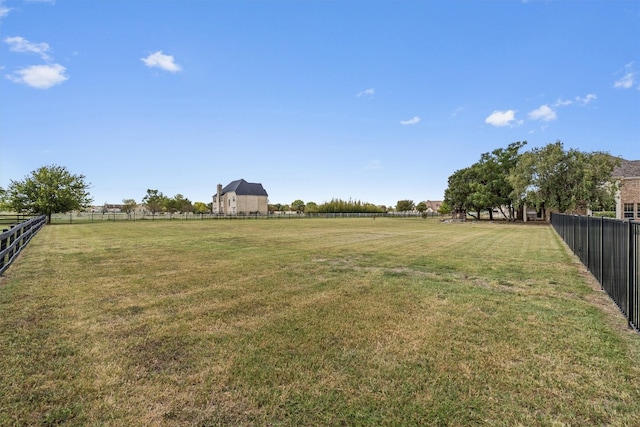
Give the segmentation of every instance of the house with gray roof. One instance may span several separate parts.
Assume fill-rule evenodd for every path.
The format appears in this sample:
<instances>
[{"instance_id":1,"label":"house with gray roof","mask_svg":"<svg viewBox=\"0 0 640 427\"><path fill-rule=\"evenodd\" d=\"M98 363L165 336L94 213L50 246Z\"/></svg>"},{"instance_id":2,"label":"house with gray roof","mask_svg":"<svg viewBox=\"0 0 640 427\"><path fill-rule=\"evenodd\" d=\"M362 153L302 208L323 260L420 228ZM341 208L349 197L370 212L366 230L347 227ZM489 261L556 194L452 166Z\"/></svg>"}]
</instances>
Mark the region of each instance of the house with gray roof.
<instances>
[{"instance_id":1,"label":"house with gray roof","mask_svg":"<svg viewBox=\"0 0 640 427\"><path fill-rule=\"evenodd\" d=\"M631 219L640 220L640 160L629 161L629 160L620 159L620 164L614 169L613 176L618 180L620 187L616 195L616 218L621 219Z\"/></svg>"},{"instance_id":2,"label":"house with gray roof","mask_svg":"<svg viewBox=\"0 0 640 427\"><path fill-rule=\"evenodd\" d=\"M242 179L233 181L224 187L218 183L216 194L213 195L213 213L220 215L253 215L257 214L264 215L268 215L268 195L266 191L260 183L250 183Z\"/></svg>"}]
</instances>

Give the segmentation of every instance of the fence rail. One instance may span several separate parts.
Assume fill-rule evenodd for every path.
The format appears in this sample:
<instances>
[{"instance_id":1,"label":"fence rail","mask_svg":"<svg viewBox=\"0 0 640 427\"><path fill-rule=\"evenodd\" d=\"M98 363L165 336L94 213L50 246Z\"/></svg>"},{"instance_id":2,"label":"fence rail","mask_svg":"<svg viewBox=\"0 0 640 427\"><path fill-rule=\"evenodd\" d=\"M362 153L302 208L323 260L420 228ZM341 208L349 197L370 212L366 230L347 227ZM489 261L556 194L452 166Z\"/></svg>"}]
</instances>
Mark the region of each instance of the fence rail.
<instances>
[{"instance_id":1,"label":"fence rail","mask_svg":"<svg viewBox=\"0 0 640 427\"><path fill-rule=\"evenodd\" d=\"M33 215L25 214L12 214L0 213L0 228L6 228L13 225L23 222L36 216Z\"/></svg>"},{"instance_id":2,"label":"fence rail","mask_svg":"<svg viewBox=\"0 0 640 427\"><path fill-rule=\"evenodd\" d=\"M631 327L640 332L640 223L631 221L560 214L552 214L550 223L575 254L594 276L626 317Z\"/></svg>"},{"instance_id":3,"label":"fence rail","mask_svg":"<svg viewBox=\"0 0 640 427\"><path fill-rule=\"evenodd\" d=\"M0 275L2 275L11 264L20 252L37 232L46 222L46 216L42 215L28 220L13 226L9 229L5 229L0 235Z\"/></svg>"}]
</instances>

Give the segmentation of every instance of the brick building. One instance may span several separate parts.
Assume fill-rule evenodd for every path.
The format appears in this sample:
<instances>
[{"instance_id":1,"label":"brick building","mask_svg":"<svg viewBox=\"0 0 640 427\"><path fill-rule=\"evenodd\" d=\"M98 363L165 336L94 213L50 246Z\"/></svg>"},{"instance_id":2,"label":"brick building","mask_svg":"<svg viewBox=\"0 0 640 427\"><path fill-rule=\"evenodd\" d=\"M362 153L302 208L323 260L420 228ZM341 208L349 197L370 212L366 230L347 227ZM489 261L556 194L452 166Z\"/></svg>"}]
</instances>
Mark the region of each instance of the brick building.
<instances>
[{"instance_id":1,"label":"brick building","mask_svg":"<svg viewBox=\"0 0 640 427\"><path fill-rule=\"evenodd\" d=\"M261 183L250 183L242 179L231 182L223 188L220 184L218 184L216 193L213 197L213 213L221 215L251 215L253 214L268 215L268 195Z\"/></svg>"},{"instance_id":2,"label":"brick building","mask_svg":"<svg viewBox=\"0 0 640 427\"><path fill-rule=\"evenodd\" d=\"M619 166L615 168L613 174L614 178L618 179L620 184L620 188L616 196L616 218L621 219L631 219L640 220L640 160L628 161L621 158Z\"/></svg>"}]
</instances>

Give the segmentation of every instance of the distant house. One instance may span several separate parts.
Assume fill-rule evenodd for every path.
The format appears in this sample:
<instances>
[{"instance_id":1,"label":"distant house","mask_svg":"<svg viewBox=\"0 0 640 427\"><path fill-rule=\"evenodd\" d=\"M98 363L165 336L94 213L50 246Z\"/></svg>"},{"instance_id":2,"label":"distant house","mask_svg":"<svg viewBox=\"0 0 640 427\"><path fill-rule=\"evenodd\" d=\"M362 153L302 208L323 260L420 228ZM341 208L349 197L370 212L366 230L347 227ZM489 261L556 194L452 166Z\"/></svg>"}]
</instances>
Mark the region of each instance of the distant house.
<instances>
[{"instance_id":1,"label":"distant house","mask_svg":"<svg viewBox=\"0 0 640 427\"><path fill-rule=\"evenodd\" d=\"M613 176L620 182L620 188L616 196L616 218L621 219L633 219L640 220L640 160L631 161L620 159L620 165L614 169Z\"/></svg>"},{"instance_id":2,"label":"distant house","mask_svg":"<svg viewBox=\"0 0 640 427\"><path fill-rule=\"evenodd\" d=\"M428 200L425 202L426 206L426 212L431 213L438 213L443 201L432 201Z\"/></svg>"},{"instance_id":3,"label":"distant house","mask_svg":"<svg viewBox=\"0 0 640 427\"><path fill-rule=\"evenodd\" d=\"M220 215L248 215L253 214L268 215L268 195L261 183L250 183L242 179L231 182L223 188L221 184L218 184L216 194L213 195L213 213Z\"/></svg>"},{"instance_id":4,"label":"distant house","mask_svg":"<svg viewBox=\"0 0 640 427\"><path fill-rule=\"evenodd\" d=\"M109 204L105 203L103 206L96 209L94 210L99 210L103 213L119 213L123 211L123 205L119 204Z\"/></svg>"}]
</instances>

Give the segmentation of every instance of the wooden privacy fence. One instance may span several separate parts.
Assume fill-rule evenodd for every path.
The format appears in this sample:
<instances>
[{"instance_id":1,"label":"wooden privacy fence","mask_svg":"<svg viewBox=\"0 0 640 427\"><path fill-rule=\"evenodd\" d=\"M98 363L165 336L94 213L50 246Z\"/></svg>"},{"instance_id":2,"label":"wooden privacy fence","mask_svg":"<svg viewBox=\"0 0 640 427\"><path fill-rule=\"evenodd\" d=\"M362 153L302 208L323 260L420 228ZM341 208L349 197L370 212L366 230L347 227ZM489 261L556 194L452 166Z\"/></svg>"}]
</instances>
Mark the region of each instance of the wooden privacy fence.
<instances>
[{"instance_id":1,"label":"wooden privacy fence","mask_svg":"<svg viewBox=\"0 0 640 427\"><path fill-rule=\"evenodd\" d=\"M575 254L594 276L626 317L631 326L640 332L640 222L561 214L552 214L550 223Z\"/></svg>"},{"instance_id":2,"label":"wooden privacy fence","mask_svg":"<svg viewBox=\"0 0 640 427\"><path fill-rule=\"evenodd\" d=\"M2 275L21 251L46 222L46 216L42 215L28 220L13 226L9 230L5 229L0 235L0 275Z\"/></svg>"}]
</instances>

